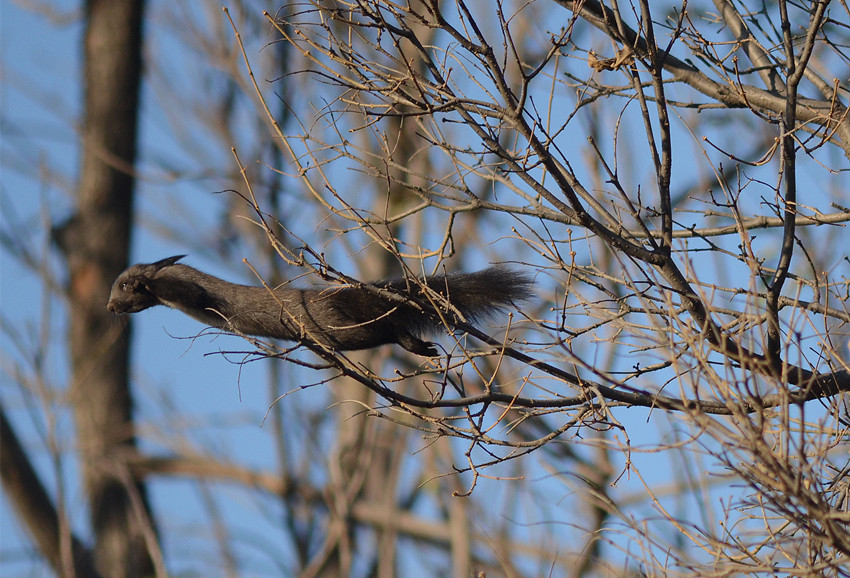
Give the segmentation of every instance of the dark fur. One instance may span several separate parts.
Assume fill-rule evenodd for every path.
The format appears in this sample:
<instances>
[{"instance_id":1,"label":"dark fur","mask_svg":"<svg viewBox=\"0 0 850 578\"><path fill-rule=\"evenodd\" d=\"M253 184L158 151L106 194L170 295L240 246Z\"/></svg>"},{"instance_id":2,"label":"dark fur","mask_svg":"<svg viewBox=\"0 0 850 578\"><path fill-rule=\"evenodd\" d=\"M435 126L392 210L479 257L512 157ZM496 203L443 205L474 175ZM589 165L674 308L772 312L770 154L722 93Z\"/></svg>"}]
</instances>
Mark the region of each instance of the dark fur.
<instances>
[{"instance_id":1,"label":"dark fur","mask_svg":"<svg viewBox=\"0 0 850 578\"><path fill-rule=\"evenodd\" d=\"M122 273L114 282L107 307L110 311L120 314L135 313L156 305L164 305L178 309L207 325L248 335L318 343L334 350L359 350L394 342L414 353L431 356L436 355L434 347L418 338L437 329L443 323L434 312L434 303L443 311L450 310L434 293L429 295L417 283L400 280L371 284L369 289L333 286L323 289L266 288L233 284L176 262L184 256L175 256L150 264L134 265ZM532 280L524 274L499 266L472 273L457 273L426 278L427 286L445 299L468 321L474 321L516 301L525 300L530 290ZM452 312L445 319L454 319Z\"/></svg>"}]
</instances>

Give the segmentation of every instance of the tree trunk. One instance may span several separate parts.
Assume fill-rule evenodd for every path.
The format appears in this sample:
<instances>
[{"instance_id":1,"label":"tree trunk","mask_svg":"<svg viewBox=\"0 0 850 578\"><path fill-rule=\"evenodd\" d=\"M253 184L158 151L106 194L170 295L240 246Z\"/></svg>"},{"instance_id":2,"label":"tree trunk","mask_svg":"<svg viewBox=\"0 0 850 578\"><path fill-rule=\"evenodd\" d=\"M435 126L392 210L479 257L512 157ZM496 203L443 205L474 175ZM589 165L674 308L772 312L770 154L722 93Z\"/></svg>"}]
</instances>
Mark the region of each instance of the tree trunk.
<instances>
[{"instance_id":1,"label":"tree trunk","mask_svg":"<svg viewBox=\"0 0 850 578\"><path fill-rule=\"evenodd\" d=\"M131 398L128 382L129 331L105 307L112 281L127 266L132 219L137 131L141 61L143 0L90 0L86 3L85 62L85 114L82 127L83 153L76 214L58 232L58 240L65 253L69 269L70 351L73 375L70 389L79 443L84 485L88 498L95 541L93 549L95 564L101 574L116 577L152 575L153 566L147 541L155 537L150 520L144 486L131 481L122 464L122 451L135 445Z\"/></svg>"}]
</instances>

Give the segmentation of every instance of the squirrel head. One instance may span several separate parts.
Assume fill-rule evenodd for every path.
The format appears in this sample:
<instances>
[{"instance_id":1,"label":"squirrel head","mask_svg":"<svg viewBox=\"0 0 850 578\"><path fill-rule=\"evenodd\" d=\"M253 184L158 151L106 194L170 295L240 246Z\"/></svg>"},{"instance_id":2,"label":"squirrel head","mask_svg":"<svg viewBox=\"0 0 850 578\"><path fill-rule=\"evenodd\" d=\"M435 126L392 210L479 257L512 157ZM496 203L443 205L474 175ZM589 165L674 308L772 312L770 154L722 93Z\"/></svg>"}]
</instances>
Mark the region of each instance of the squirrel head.
<instances>
[{"instance_id":1,"label":"squirrel head","mask_svg":"<svg viewBox=\"0 0 850 578\"><path fill-rule=\"evenodd\" d=\"M138 312L159 304L160 300L151 289L151 281L159 271L176 263L186 255L177 255L149 264L138 264L132 266L120 274L113 284L107 305L107 309L117 314L126 314Z\"/></svg>"}]
</instances>

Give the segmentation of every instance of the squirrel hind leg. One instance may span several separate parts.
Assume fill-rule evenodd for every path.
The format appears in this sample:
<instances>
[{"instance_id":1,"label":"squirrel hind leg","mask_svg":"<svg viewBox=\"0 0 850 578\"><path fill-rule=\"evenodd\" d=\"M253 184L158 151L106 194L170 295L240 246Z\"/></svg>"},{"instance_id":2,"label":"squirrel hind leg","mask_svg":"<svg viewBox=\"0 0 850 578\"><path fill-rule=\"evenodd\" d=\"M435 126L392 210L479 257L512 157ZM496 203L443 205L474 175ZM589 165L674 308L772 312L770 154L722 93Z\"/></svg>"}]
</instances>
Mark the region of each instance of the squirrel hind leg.
<instances>
[{"instance_id":1,"label":"squirrel hind leg","mask_svg":"<svg viewBox=\"0 0 850 578\"><path fill-rule=\"evenodd\" d=\"M418 355L430 357L435 357L439 355L437 350L433 343L426 342L415 337L408 333L400 333L397 337L397 343L407 350Z\"/></svg>"}]
</instances>

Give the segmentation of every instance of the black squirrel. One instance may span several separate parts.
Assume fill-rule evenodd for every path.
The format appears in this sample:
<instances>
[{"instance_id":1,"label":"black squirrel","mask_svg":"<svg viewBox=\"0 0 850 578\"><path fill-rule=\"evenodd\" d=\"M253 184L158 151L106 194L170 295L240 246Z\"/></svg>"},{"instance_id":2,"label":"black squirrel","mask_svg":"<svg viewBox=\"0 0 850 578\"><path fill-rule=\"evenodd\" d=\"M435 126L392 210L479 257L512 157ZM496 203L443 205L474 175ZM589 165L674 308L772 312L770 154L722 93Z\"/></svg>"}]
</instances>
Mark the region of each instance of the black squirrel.
<instances>
[{"instance_id":1,"label":"black squirrel","mask_svg":"<svg viewBox=\"0 0 850 578\"><path fill-rule=\"evenodd\" d=\"M427 277L424 282L426 289L414 282L396 280L373 283L366 288L347 286L332 286L322 289L271 288L233 284L178 262L184 255L163 259L154 263L133 265L118 276L112 287L107 308L117 314L135 313L156 305L165 305L179 310L207 325L248 335L318 343L333 350L361 350L395 342L409 351L424 356L438 355L433 345L418 338L436 330L443 324L432 304L441 301L433 294L428 298L427 290L438 294L470 323L508 305L528 298L532 282L527 275L503 266L496 266L471 273L457 273ZM450 314L445 317L450 321L457 316ZM440 310L449 309L442 303Z\"/></svg>"}]
</instances>

